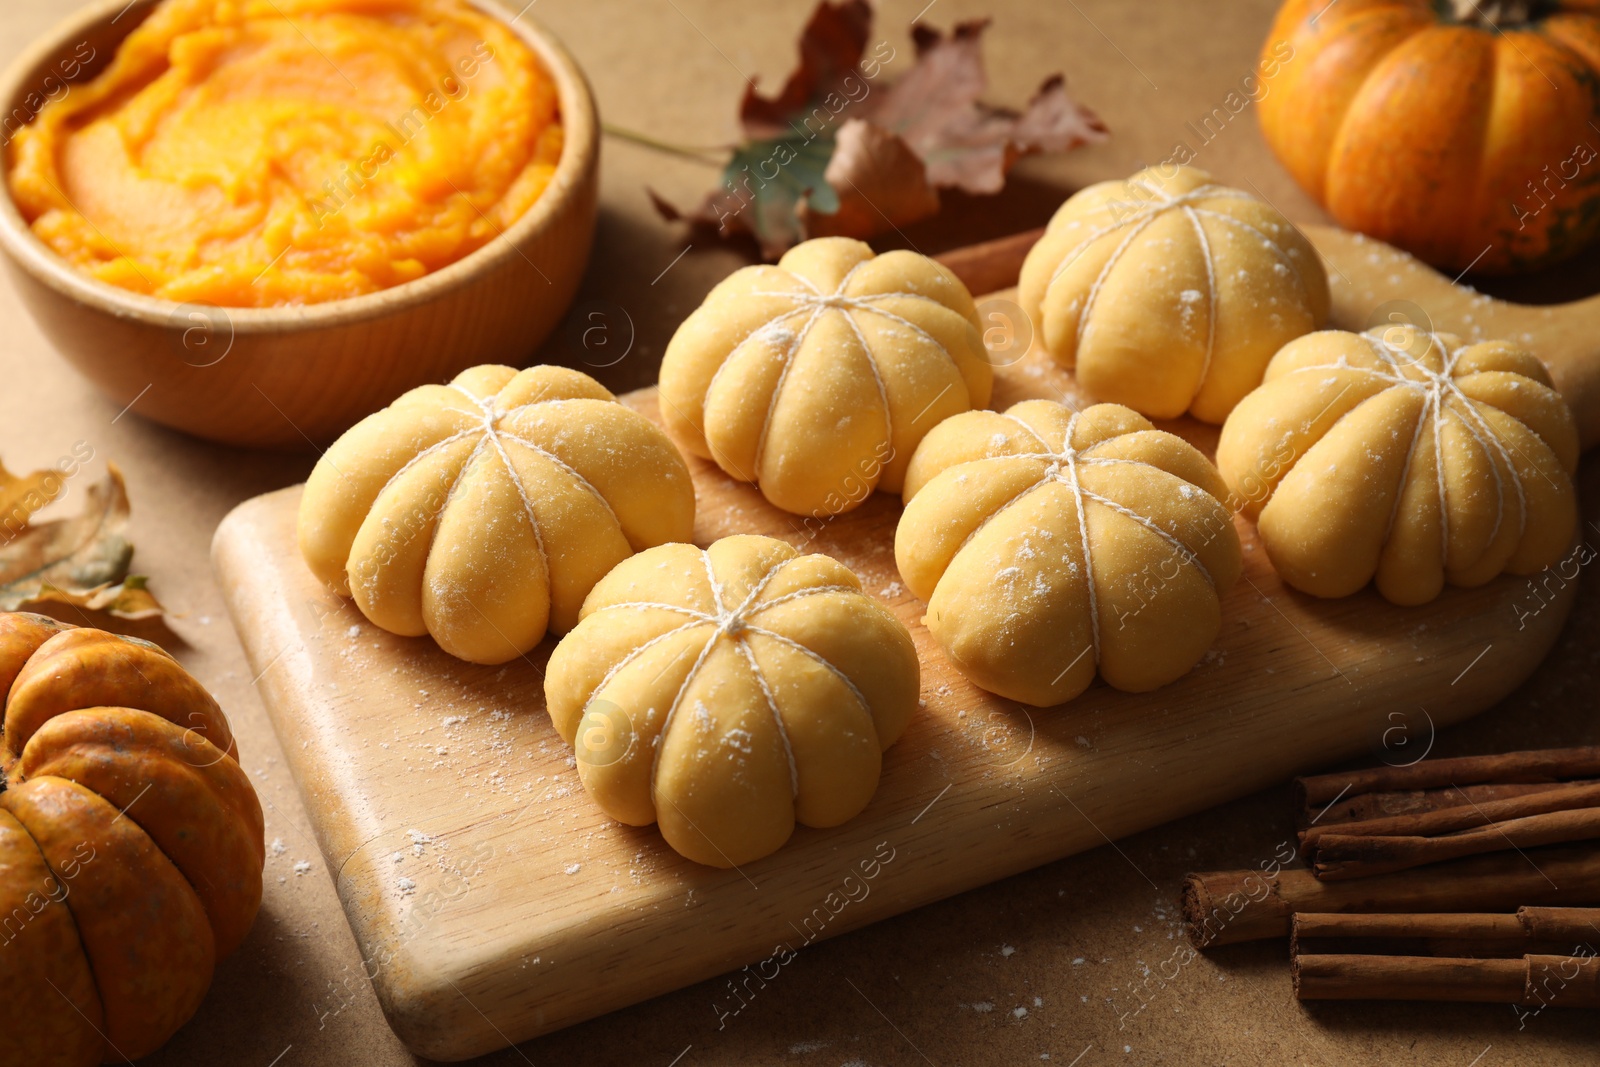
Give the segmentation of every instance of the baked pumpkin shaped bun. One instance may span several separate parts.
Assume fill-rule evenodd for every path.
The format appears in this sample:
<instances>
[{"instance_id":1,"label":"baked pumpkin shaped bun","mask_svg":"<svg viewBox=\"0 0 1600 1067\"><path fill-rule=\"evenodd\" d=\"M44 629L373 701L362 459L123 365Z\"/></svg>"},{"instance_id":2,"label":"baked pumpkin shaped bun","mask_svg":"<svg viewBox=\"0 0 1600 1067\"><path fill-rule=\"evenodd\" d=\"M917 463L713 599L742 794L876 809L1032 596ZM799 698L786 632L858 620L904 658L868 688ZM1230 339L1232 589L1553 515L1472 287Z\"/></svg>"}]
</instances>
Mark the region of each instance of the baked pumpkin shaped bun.
<instances>
[{"instance_id":1,"label":"baked pumpkin shaped bun","mask_svg":"<svg viewBox=\"0 0 1600 1067\"><path fill-rule=\"evenodd\" d=\"M729 476L757 484L769 502L792 513L825 516L852 509L878 488L898 493L907 464L923 434L949 415L988 404L993 379L970 292L948 269L928 258L905 250L876 255L861 241L832 237L807 241L789 250L776 265L745 266L719 284L677 330L663 358L659 381L662 418L673 437L695 455L712 459Z\"/></svg>"},{"instance_id":2,"label":"baked pumpkin shaped bun","mask_svg":"<svg viewBox=\"0 0 1600 1067\"><path fill-rule=\"evenodd\" d=\"M1315 332L1288 345L1272 360L1264 384L1241 402L1222 429L1217 461L1283 580L1301 591L1330 598L1352 594L1375 580L1378 591L1394 604L1413 605L1432 601L1446 585L1478 586L1505 572L1528 575L1558 561L1571 545L1578 517L1573 478L1580 451L1574 417L1541 362L1529 352L1502 340L1468 344L1458 337L1396 325L1359 334L1340 331Z\"/></svg>"},{"instance_id":3,"label":"baked pumpkin shaped bun","mask_svg":"<svg viewBox=\"0 0 1600 1067\"><path fill-rule=\"evenodd\" d=\"M604 812L631 826L658 823L667 844L693 861L725 869L776 852L799 823L815 827L837 826L861 812L877 788L883 752L899 737L918 704L920 666L906 626L866 593L851 570L824 554L802 555L781 540L736 534L703 549L683 543L655 548L624 561L596 586L584 604L582 621L556 646L545 679L546 707L559 734L575 746L579 777Z\"/></svg>"},{"instance_id":4,"label":"baked pumpkin shaped bun","mask_svg":"<svg viewBox=\"0 0 1600 1067\"><path fill-rule=\"evenodd\" d=\"M419 386L350 429L328 449L308 479L299 509L300 552L315 575L335 591L352 597L367 620L390 632L411 636L430 634L445 651L470 662L494 664L525 654L551 630L561 634L576 624L584 596L610 568L637 550L692 537L695 495L685 461L660 428L581 372L547 365L522 370L486 364L466 370L447 385Z\"/></svg>"},{"instance_id":5,"label":"baked pumpkin shaped bun","mask_svg":"<svg viewBox=\"0 0 1600 1067\"><path fill-rule=\"evenodd\" d=\"M0 693L4 699L0 770L0 1025L3 1063L73 1067L143 1058L165 1043L197 1010L210 987L215 963L238 948L252 925L262 897L263 819L258 797L240 764L226 717L201 684L165 652L150 643L23 613L0 614Z\"/></svg>"},{"instance_id":6,"label":"baked pumpkin shaped bun","mask_svg":"<svg viewBox=\"0 0 1600 1067\"><path fill-rule=\"evenodd\" d=\"M895 561L908 588L929 605L923 622L957 668L980 688L1032 705L1055 705L1079 695L1099 673L1112 687L1137 692L1153 689L1184 675L1205 653L1220 629L1220 598L1241 573L1241 550L1221 476L1200 451L1124 406L1101 404L1076 412L1055 402L1030 399L1002 413L975 410L946 420L923 440L907 472L904 510L895 535Z\"/></svg>"},{"instance_id":7,"label":"baked pumpkin shaped bun","mask_svg":"<svg viewBox=\"0 0 1600 1067\"><path fill-rule=\"evenodd\" d=\"M1327 279L1317 252L1300 232L1270 205L1243 191L1217 184L1204 170L1166 165L1146 169L1125 180L1095 183L1066 200L1026 258L1019 280L1019 305L1039 328L1045 349L1096 399L1124 404L1152 418L1169 419L1188 413L1203 421L1220 424L1234 405L1260 382L1267 363L1283 344L1324 324L1330 311Z\"/></svg>"}]
</instances>

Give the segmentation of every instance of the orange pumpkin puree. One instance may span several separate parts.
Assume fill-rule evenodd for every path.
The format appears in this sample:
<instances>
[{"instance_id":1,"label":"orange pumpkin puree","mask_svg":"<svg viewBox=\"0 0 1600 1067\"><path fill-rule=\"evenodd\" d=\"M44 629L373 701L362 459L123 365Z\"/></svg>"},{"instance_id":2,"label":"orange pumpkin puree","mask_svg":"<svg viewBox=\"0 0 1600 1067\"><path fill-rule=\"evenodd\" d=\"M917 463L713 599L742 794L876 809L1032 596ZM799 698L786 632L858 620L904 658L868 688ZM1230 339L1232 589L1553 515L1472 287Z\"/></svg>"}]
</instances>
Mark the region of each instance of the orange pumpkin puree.
<instances>
[{"instance_id":1,"label":"orange pumpkin puree","mask_svg":"<svg viewBox=\"0 0 1600 1067\"><path fill-rule=\"evenodd\" d=\"M503 23L458 0L166 0L125 40L104 72L49 104L14 138L9 177L14 198L39 238L80 270L119 287L178 301L242 307L324 302L388 288L451 264L494 239L536 201L550 181L563 144L555 87L528 47Z\"/></svg>"}]
</instances>

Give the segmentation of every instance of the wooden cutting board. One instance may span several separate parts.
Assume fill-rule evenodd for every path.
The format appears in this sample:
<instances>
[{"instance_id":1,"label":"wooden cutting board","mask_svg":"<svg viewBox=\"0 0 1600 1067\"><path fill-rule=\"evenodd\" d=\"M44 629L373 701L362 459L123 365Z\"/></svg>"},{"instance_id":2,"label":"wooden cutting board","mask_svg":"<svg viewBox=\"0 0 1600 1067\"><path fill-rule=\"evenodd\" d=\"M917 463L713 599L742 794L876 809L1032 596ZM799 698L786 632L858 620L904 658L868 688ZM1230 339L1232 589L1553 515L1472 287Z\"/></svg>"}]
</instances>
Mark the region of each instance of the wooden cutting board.
<instances>
[{"instance_id":1,"label":"wooden cutting board","mask_svg":"<svg viewBox=\"0 0 1600 1067\"><path fill-rule=\"evenodd\" d=\"M1576 595L1572 580L1503 578L1476 590L1451 590L1426 608L1397 609L1371 593L1321 602L1283 587L1243 521L1245 576L1224 599L1222 631L1208 657L1182 680L1153 694L1127 695L1098 684L1063 708L1031 710L975 690L950 667L919 622L922 608L898 583L891 552L898 502L878 494L858 510L811 529L705 462L691 461L700 500L695 537L703 544L733 532L763 532L842 559L911 629L923 661L923 710L886 757L880 789L863 815L833 831L800 830L779 853L735 871L699 867L668 850L654 829L614 825L583 794L571 755L544 713L541 684L550 643L507 667L476 667L445 656L427 638L398 638L370 626L349 603L320 588L295 552L296 486L243 503L221 524L213 546L214 566L382 1005L397 1034L421 1056L462 1060L736 968L710 1009L730 1016L780 977L791 955L822 939L1247 793L1335 759L1370 751L1396 763L1422 758L1435 730L1490 706L1530 674L1552 645ZM1585 440L1594 440L1600 309L1511 309L1458 289L1400 252L1334 231L1311 233L1330 263L1338 326L1362 328L1386 301L1413 301L1442 329L1532 336L1584 413ZM1082 402L1069 377L1036 350L998 371L995 407L1033 396ZM1169 426L1210 451L1216 429L1179 421ZM654 417L653 390L625 398Z\"/></svg>"}]
</instances>

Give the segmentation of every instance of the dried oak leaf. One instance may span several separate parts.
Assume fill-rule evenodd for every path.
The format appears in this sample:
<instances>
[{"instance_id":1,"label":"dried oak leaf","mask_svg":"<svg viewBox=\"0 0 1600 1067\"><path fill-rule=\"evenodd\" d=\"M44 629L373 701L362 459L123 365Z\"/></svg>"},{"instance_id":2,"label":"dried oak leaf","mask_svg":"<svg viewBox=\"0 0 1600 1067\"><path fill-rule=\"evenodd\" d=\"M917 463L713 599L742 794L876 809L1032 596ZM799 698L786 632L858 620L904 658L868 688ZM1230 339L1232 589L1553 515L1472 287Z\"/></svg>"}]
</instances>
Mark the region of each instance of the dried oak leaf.
<instances>
[{"instance_id":1,"label":"dried oak leaf","mask_svg":"<svg viewBox=\"0 0 1600 1067\"><path fill-rule=\"evenodd\" d=\"M839 211L839 200L825 173L835 152L839 119L857 105L854 98L867 83L860 66L871 28L872 10L866 0L823 1L804 27L799 42L800 62L776 97L764 98L748 83L740 105L740 122L746 140L737 147L723 170L719 184L694 211L682 212L651 190L647 190L658 212L669 221L685 219L698 226L715 228L724 237L747 232L757 239L765 256L774 259L805 236L800 218L804 209L829 214Z\"/></svg>"},{"instance_id":2,"label":"dried oak leaf","mask_svg":"<svg viewBox=\"0 0 1600 1067\"><path fill-rule=\"evenodd\" d=\"M144 577L127 574L134 549L123 533L131 513L122 474L114 464L108 463L107 476L87 489L85 507L78 515L35 525L7 523L0 549L0 611L17 611L25 605L46 602L64 603L129 619L143 619L165 614L162 606L147 590ZM0 485L0 496L12 489L19 480L8 475Z\"/></svg>"},{"instance_id":3,"label":"dried oak leaf","mask_svg":"<svg viewBox=\"0 0 1600 1067\"><path fill-rule=\"evenodd\" d=\"M747 137L757 141L785 138L796 132L793 126L836 93L839 105L849 106L854 95L850 87L862 79L861 62L869 39L873 12L867 0L845 0L836 4L823 0L812 14L799 39L800 63L777 96L769 99L760 96L753 83L748 83L741 103L740 120Z\"/></svg>"},{"instance_id":4,"label":"dried oak leaf","mask_svg":"<svg viewBox=\"0 0 1600 1067\"><path fill-rule=\"evenodd\" d=\"M1065 150L1106 138L1106 128L1091 111L1069 98L1060 75L1047 79L1023 112L985 106L978 99L987 83L981 56L981 37L988 20L960 23L948 38L920 24L912 26L918 61L905 76L888 88L875 88L861 65L871 30L871 7L862 0L833 3L823 0L799 38L801 62L777 96L763 99L751 84L746 90L739 110L746 141L735 149L717 187L694 211L683 212L647 189L661 216L716 230L723 237L749 232L770 260L806 237L829 235L869 237L936 213L939 187L956 187L972 193L998 193L1014 160L1032 152ZM871 64L875 76L884 60Z\"/></svg>"},{"instance_id":5,"label":"dried oak leaf","mask_svg":"<svg viewBox=\"0 0 1600 1067\"><path fill-rule=\"evenodd\" d=\"M900 137L867 120L850 119L840 127L834 152L824 172L825 181L835 192L836 208L830 212L818 211L819 199L814 196L800 204L799 217L806 236L869 236L935 214L940 206L937 192L929 182L923 162Z\"/></svg>"},{"instance_id":6,"label":"dried oak leaf","mask_svg":"<svg viewBox=\"0 0 1600 1067\"><path fill-rule=\"evenodd\" d=\"M980 42L988 18L959 23L948 37L919 23L912 30L918 58L912 69L884 92L868 98L863 117L900 137L924 163L932 186L958 188L973 194L995 194L1003 189L1007 172L1018 157L1038 152L1061 152L1107 139L1107 128L1094 113L1067 95L1062 75L1048 77L1022 112L984 105L978 100L988 85Z\"/></svg>"}]
</instances>

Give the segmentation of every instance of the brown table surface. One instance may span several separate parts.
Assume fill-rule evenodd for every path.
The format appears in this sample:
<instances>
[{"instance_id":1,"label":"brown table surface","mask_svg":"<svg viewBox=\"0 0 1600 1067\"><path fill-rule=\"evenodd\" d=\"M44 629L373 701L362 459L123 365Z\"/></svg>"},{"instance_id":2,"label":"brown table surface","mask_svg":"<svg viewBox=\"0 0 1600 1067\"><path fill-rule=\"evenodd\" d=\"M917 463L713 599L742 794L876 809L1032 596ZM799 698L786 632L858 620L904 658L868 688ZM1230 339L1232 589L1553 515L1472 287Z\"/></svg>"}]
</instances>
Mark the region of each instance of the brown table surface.
<instances>
[{"instance_id":1,"label":"brown table surface","mask_svg":"<svg viewBox=\"0 0 1600 1067\"><path fill-rule=\"evenodd\" d=\"M1461 1067L1595 1063L1600 1013L1549 1011L1521 1025L1510 1007L1382 1004L1299 1005L1291 998L1284 943L1239 946L1184 963L1174 898L1185 871L1255 865L1290 833L1286 788L1274 789L807 949L739 1013L718 1024L726 980L713 980L482 1059L483 1064L998 1064L1422 1064ZM13 471L51 464L85 441L96 458L52 513L79 507L85 483L110 458L124 469L134 504L135 565L172 610L177 653L228 709L265 810L269 849L264 906L248 941L222 967L199 1015L148 1063L363 1067L414 1062L383 1020L206 560L214 526L240 500L303 479L313 457L248 453L207 445L149 424L98 394L51 351L6 283L0 285L0 456ZM1042 224L1068 190L1166 158L1181 139L1197 149L1196 164L1267 198L1296 220L1323 219L1269 154L1247 109L1205 144L1192 128L1251 70L1275 5L1270 1L1130 3L1122 0L934 0L924 17L938 25L989 14L990 99L1020 104L1045 74L1059 70L1115 132L1108 144L1056 159L1023 161L1002 197L950 198L942 218L907 228L904 239L929 252ZM529 11L563 38L590 74L606 121L685 144L723 144L735 136L735 106L746 75L772 90L788 71L810 3L734 0L542 0ZM650 383L671 330L713 283L743 261L734 250L697 245L679 260L688 238L653 214L644 184L685 205L709 187L717 172L609 138L605 145L599 242L580 301L606 301L622 338L625 311L637 336L626 359L596 374L618 391ZM1595 742L1600 588L1590 567L1577 613L1539 676L1498 708L1438 738L1436 754ZM9 0L0 7L0 59L8 59L79 0ZM891 73L910 64L909 22L927 0L883 0L878 28L898 49ZM551 361L583 355L561 330L541 354Z\"/></svg>"}]
</instances>

